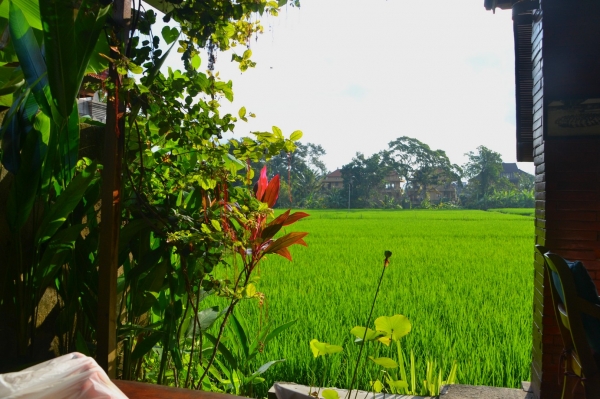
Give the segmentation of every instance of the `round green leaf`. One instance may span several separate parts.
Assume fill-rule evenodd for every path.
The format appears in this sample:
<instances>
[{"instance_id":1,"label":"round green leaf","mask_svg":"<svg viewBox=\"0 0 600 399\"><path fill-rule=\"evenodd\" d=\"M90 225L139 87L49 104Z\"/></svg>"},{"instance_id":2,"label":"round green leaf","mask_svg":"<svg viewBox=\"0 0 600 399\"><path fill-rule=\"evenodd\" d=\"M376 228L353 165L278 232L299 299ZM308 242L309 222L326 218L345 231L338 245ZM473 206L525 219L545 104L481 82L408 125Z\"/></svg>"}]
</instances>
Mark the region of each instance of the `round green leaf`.
<instances>
[{"instance_id":1,"label":"round green leaf","mask_svg":"<svg viewBox=\"0 0 600 399\"><path fill-rule=\"evenodd\" d=\"M339 395L337 391L330 389L325 389L321 393L324 399L339 399Z\"/></svg>"},{"instance_id":2,"label":"round green leaf","mask_svg":"<svg viewBox=\"0 0 600 399\"><path fill-rule=\"evenodd\" d=\"M375 320L375 326L377 331L385 332L388 337L395 341L408 334L411 330L411 324L407 317L402 315L398 314L390 317L384 316L380 317ZM389 339L387 339L387 343L380 340L383 344L389 345Z\"/></svg>"},{"instance_id":3,"label":"round green leaf","mask_svg":"<svg viewBox=\"0 0 600 399\"><path fill-rule=\"evenodd\" d=\"M303 132L299 130L297 130L293 132L290 137L290 140L295 141L296 141L300 140L303 135Z\"/></svg>"},{"instance_id":4,"label":"round green leaf","mask_svg":"<svg viewBox=\"0 0 600 399\"><path fill-rule=\"evenodd\" d=\"M373 358L372 356L369 356L369 359L373 361L375 363L387 369L391 369L399 367L398 366L398 365L393 359L386 357Z\"/></svg>"},{"instance_id":5,"label":"round green leaf","mask_svg":"<svg viewBox=\"0 0 600 399\"><path fill-rule=\"evenodd\" d=\"M343 347L335 345L331 345L327 343L322 343L317 340L318 339L314 339L310 341L310 347L314 357L322 356L322 355L338 353L343 351Z\"/></svg>"},{"instance_id":6,"label":"round green leaf","mask_svg":"<svg viewBox=\"0 0 600 399\"><path fill-rule=\"evenodd\" d=\"M196 70L200 67L201 63L201 60L198 54L195 54L191 59L191 64L192 68Z\"/></svg>"},{"instance_id":7,"label":"round green leaf","mask_svg":"<svg viewBox=\"0 0 600 399\"><path fill-rule=\"evenodd\" d=\"M386 333L382 331L374 331L374 330L359 326L355 326L350 332L361 340L364 338L367 341L373 341L378 339L386 335ZM365 334L365 330L367 330L366 337Z\"/></svg>"},{"instance_id":8,"label":"round green leaf","mask_svg":"<svg viewBox=\"0 0 600 399\"><path fill-rule=\"evenodd\" d=\"M380 393L383 389L383 385L380 380L375 380L377 381L370 381L370 383L372 390L376 393Z\"/></svg>"},{"instance_id":9,"label":"round green leaf","mask_svg":"<svg viewBox=\"0 0 600 399\"><path fill-rule=\"evenodd\" d=\"M393 390L394 391L398 392L403 389L408 389L408 384L406 381L400 380L394 380L388 379L387 382L388 384Z\"/></svg>"}]
</instances>

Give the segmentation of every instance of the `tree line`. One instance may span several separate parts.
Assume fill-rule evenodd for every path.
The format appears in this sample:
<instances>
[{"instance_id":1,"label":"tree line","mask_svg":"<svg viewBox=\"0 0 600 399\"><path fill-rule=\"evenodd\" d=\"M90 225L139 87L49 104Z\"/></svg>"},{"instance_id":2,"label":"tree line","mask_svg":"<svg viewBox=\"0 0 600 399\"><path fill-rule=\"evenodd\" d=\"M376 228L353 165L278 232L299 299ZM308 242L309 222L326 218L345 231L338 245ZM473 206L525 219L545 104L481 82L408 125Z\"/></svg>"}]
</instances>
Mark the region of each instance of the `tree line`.
<instances>
[{"instance_id":1,"label":"tree line","mask_svg":"<svg viewBox=\"0 0 600 399\"><path fill-rule=\"evenodd\" d=\"M282 191L278 202L278 207L319 208L460 208L484 209L496 207L534 207L534 177L522 171L516 171L510 179L503 175L502 158L500 154L484 146L480 146L466 154L468 161L463 165L453 164L442 149L434 150L428 145L415 138L404 136L391 141L387 148L370 156L357 152L350 162L341 167L341 181L337 184L328 184L328 172L322 159L327 154L321 145L310 143L299 143L295 152L281 152L270 160L256 165L267 164L271 173L280 175Z\"/></svg>"}]
</instances>

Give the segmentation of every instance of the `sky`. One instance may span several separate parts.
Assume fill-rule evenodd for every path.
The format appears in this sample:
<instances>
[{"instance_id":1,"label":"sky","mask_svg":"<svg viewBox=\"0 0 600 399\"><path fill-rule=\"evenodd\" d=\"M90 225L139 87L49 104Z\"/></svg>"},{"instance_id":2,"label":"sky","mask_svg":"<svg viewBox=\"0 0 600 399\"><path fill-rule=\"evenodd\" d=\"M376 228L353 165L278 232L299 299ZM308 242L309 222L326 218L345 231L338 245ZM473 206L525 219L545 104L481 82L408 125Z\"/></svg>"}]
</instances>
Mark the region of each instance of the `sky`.
<instances>
[{"instance_id":1,"label":"sky","mask_svg":"<svg viewBox=\"0 0 600 399\"><path fill-rule=\"evenodd\" d=\"M388 147L389 142L401 136L414 137L435 149L444 149L452 162L461 165L467 161L465 154L483 145L501 154L504 162L516 162L515 137L514 57L511 11L498 10L494 13L484 10L483 0L432 0L426 1L388 0L301 0L301 8L285 7L278 17L268 17L261 19L266 32L248 44L257 67L241 73L228 53L219 53L215 69L223 79L233 81L234 101L230 104L224 98L222 110L236 115L239 108L244 106L258 117L237 124L235 136L242 137L253 131L270 131L273 125L280 127L286 136L299 129L305 134L301 141L319 144L327 151L324 160L330 172L347 164L358 151L368 156ZM532 163L519 163L520 169L533 173ZM177 55L174 51L169 64L177 66ZM244 47L233 49L240 55ZM204 58L202 68L208 64Z\"/></svg>"}]
</instances>

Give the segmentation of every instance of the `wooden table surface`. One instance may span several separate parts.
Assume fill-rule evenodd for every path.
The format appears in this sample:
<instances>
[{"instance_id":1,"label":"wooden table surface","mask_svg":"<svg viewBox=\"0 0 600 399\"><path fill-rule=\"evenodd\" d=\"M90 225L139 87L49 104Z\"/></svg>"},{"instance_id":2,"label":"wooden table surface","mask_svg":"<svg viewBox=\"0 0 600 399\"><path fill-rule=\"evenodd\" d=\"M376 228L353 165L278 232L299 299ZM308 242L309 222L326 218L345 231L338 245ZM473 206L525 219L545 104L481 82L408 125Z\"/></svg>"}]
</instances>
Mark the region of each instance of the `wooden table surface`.
<instances>
[{"instance_id":1,"label":"wooden table surface","mask_svg":"<svg viewBox=\"0 0 600 399\"><path fill-rule=\"evenodd\" d=\"M237 399L248 399L237 396L218 393L177 388L138 382L119 380L113 380L113 382L125 395L131 399L141 398L146 399Z\"/></svg>"}]
</instances>

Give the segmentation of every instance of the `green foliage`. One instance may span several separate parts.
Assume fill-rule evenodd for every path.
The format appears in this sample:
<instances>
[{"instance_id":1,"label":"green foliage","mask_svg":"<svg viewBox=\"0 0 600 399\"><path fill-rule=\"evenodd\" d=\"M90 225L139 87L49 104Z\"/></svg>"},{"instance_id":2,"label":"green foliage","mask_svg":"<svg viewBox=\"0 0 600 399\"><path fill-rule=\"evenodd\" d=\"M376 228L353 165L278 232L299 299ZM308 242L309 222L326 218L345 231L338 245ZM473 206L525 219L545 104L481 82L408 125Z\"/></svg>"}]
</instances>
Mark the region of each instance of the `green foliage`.
<instances>
[{"instance_id":1,"label":"green foliage","mask_svg":"<svg viewBox=\"0 0 600 399\"><path fill-rule=\"evenodd\" d=\"M113 19L107 18L110 7L97 2L6 0L0 8L0 19L12 35L1 51L0 103L9 109L2 123L0 161L9 173L2 183L9 186L7 209L2 216L9 224L11 235L0 240L3 252L11 254L2 271L2 312L15 322L21 356L33 355L37 308L41 295L48 289L59 297L57 329L61 353L88 347L93 355L97 314L100 164L80 157L80 123L75 102L85 72L102 72L110 63L120 76L111 76L103 85L109 100L127 99L126 113L114 115L125 122L125 129L114 133L124 141L121 229L119 245L118 316L119 363L123 378L141 378L184 386L218 387L223 385L214 373L217 349L227 322L239 301L260 299L254 284L253 273L264 255L275 254L291 259L288 247L295 244L306 245L303 232L274 237L283 228L308 215L303 213L287 214L269 221L279 193L278 176L269 181L263 169L255 193L250 186L254 172L248 165L286 151L291 153L302 134L296 130L288 140L277 126L271 132L255 132L255 137L220 142L222 133L233 131L238 118L220 112L220 99L233 100L232 81L223 82L213 70L212 52L242 44L262 29L256 14L275 15L287 1L227 1L216 6L189 1L171 2L165 18L177 21L181 29L165 28L158 37L153 34L154 11L133 10L131 43L125 43ZM182 54L185 70L160 71L168 53L159 49L162 40ZM200 302L208 295L224 297L229 303L224 307L200 309ZM228 267L235 263L234 278L217 280L213 270ZM212 350L206 347L211 323L222 323ZM209 52L209 71L200 71L200 53L205 45ZM272 364L261 367L236 389L256 381ZM243 52L240 69L252 66L251 51ZM130 73L143 75L137 79L130 78ZM286 329L278 326L272 333Z\"/></svg>"},{"instance_id":2,"label":"green foliage","mask_svg":"<svg viewBox=\"0 0 600 399\"><path fill-rule=\"evenodd\" d=\"M462 170L459 166L452 164L446 154L443 150L433 150L426 144L414 138L403 136L389 143L390 151L389 155L396 170L405 178L407 185L405 189L413 191L419 198L427 199L427 188L436 185L445 185L450 183L459 181L462 174Z\"/></svg>"},{"instance_id":3,"label":"green foliage","mask_svg":"<svg viewBox=\"0 0 600 399\"><path fill-rule=\"evenodd\" d=\"M411 349L410 364L405 363L406 357L403 353L399 339L408 334L411 329L411 324L405 316L399 314L390 317L382 316L375 320L375 327L377 332L384 334L378 341L383 344L390 347L391 353L392 345L396 345L397 355L397 361L389 357L379 357L367 356L373 363L384 368L385 384L378 380L371 381L371 387L379 393L384 390L392 394L438 396L442 385L456 384L457 364L454 360L452 366L446 378L442 379L442 370L438 369L435 361L427 360L427 367L425 378L416 377L418 374L415 369L415 357ZM410 371L410 379L409 381L406 371L408 367Z\"/></svg>"},{"instance_id":4,"label":"green foliage","mask_svg":"<svg viewBox=\"0 0 600 399\"><path fill-rule=\"evenodd\" d=\"M488 211L493 212L497 212L501 213L518 215L525 216L534 217L535 215L535 209L533 208L495 208L491 209L488 209Z\"/></svg>"},{"instance_id":5,"label":"green foliage","mask_svg":"<svg viewBox=\"0 0 600 399\"><path fill-rule=\"evenodd\" d=\"M277 207L284 208L290 207L299 208L322 208L326 206L324 202L324 196L326 192L322 187L322 181L326 174L326 168L321 158L325 155L325 151L321 146L310 143L304 144L296 141L296 150L292 153L284 151L272 157L267 164L272 173L277 174L281 177L281 195L278 202ZM290 135L290 140L298 140L303 136L299 130Z\"/></svg>"},{"instance_id":6,"label":"green foliage","mask_svg":"<svg viewBox=\"0 0 600 399\"><path fill-rule=\"evenodd\" d=\"M495 183L499 179L502 168L502 160L500 154L491 150L484 146L479 146L476 152L472 151L466 154L469 159L464 168L465 174L478 189L479 196L483 197L490 193Z\"/></svg>"},{"instance_id":7,"label":"green foliage","mask_svg":"<svg viewBox=\"0 0 600 399\"><path fill-rule=\"evenodd\" d=\"M353 368L360 346L352 344L357 337L347 332L353 326L365 326L375 283L382 269L372 266L381 261L383 249L389 248L393 253L373 315L392 315L399 313L409 318L413 328L409 334L401 338L407 378L410 384L410 351L414 354L415 375L424 378L427 372L427 359L435 359L446 379L455 359L460 366L456 378L462 384L518 388L522 381L530 379L531 349L531 293L533 289L531 251L534 229L530 219L524 216L469 210L406 210L398 211L376 210L310 210L311 217L303 219L286 231L307 231L309 248L297 246L291 250L294 259L293 268L284 258L270 258L265 261L257 287L267 298L270 321L277 325L297 316L301 319L282 339L272 343L257 359L259 364L271 359L287 359L266 376L265 388L277 381L292 381L306 385L320 383L326 373L324 386L349 387ZM344 352L326 358L326 366L321 355L316 362L307 345L314 338L344 347ZM358 389L370 390L370 381L377 379L386 382L374 363L367 361L358 378ZM371 345L374 352L371 356L398 359L396 350L383 345ZM260 311L250 302L243 302L238 310L257 318ZM219 298L209 298L209 304L226 304ZM306 350L299 351L297 342L305 342ZM258 396L267 394L262 386Z\"/></svg>"},{"instance_id":8,"label":"green foliage","mask_svg":"<svg viewBox=\"0 0 600 399\"><path fill-rule=\"evenodd\" d=\"M357 153L350 163L343 166L341 170L344 181L345 190L347 194L350 187L350 208L366 208L376 206L380 200L380 192L384 185L385 179L394 169L385 153L377 153L368 158L363 153Z\"/></svg>"}]
</instances>

